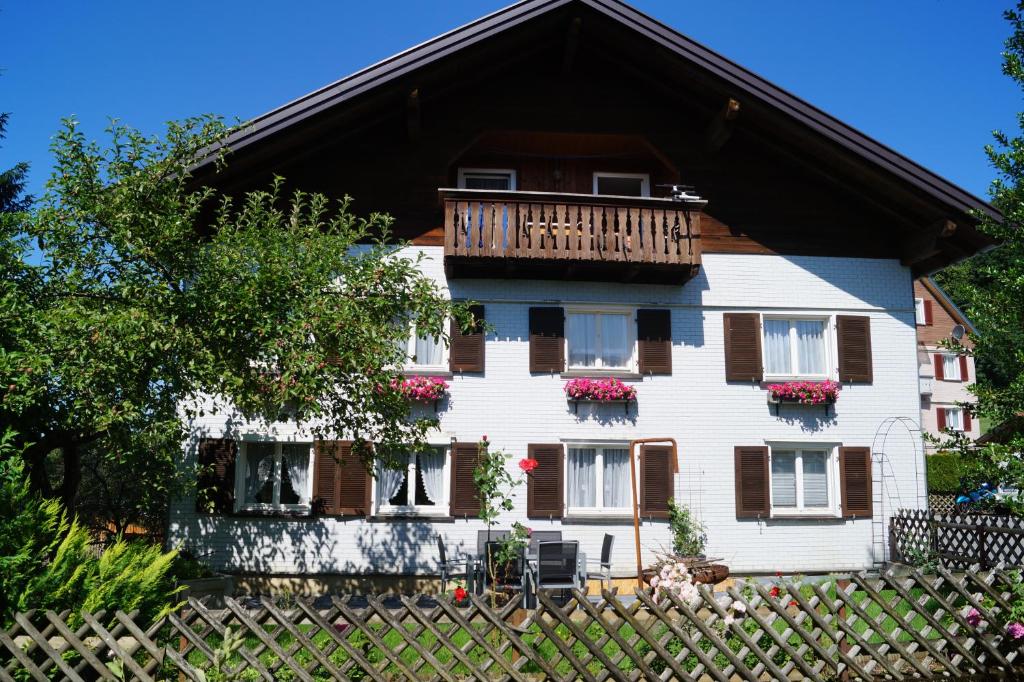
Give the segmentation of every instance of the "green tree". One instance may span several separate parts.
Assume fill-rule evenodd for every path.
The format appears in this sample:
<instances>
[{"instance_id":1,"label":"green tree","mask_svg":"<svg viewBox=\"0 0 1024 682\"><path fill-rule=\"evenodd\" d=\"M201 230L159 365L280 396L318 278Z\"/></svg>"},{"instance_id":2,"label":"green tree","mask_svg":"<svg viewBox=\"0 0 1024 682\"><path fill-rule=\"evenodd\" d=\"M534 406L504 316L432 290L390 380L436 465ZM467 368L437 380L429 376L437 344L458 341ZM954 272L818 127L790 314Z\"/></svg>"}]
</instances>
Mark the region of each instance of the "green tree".
<instances>
[{"instance_id":1,"label":"green tree","mask_svg":"<svg viewBox=\"0 0 1024 682\"><path fill-rule=\"evenodd\" d=\"M0 296L0 420L17 430L33 489L47 497L56 492L70 510L75 510L85 463L99 456L104 480L128 476L147 483L142 469L166 470L180 450L184 421L214 411L232 410L247 418L272 422L285 414L324 437L350 434L362 451L385 457L403 445L423 446L430 419L409 420L407 400L390 388L405 360L403 342L413 324L419 332L445 338L447 318L469 323L467 309L452 304L434 282L421 273L417 260L398 255L387 215L353 216L349 201L286 190L283 179L233 200L195 182L190 172L198 158L219 147L228 131L218 118L207 116L170 124L165 135L153 138L114 122L106 145L88 141L71 120L53 141L54 171L39 202L3 234L0 255L11 269ZM29 243L39 251L38 264L29 264Z\"/></svg>"},{"instance_id":2,"label":"green tree","mask_svg":"<svg viewBox=\"0 0 1024 682\"><path fill-rule=\"evenodd\" d=\"M963 306L979 333L970 336L979 369L977 382L970 388L978 400L970 408L973 413L996 424L1024 411L1024 229L1024 112L1017 116L1020 133L1015 136L1002 132L994 132L994 143L986 147L986 154L998 174L991 187L991 202L1004 214L1001 222L982 217L979 229L1000 244L996 249L949 270L939 280ZM1024 453L1024 437L1019 435L1009 443L977 447L961 435L947 434L940 446L947 450L958 451L972 469L991 482L1013 483L1024 489L1024 464L1019 453ZM1024 90L1024 1L1004 13L1014 32L1005 42L1002 71Z\"/></svg>"}]
</instances>

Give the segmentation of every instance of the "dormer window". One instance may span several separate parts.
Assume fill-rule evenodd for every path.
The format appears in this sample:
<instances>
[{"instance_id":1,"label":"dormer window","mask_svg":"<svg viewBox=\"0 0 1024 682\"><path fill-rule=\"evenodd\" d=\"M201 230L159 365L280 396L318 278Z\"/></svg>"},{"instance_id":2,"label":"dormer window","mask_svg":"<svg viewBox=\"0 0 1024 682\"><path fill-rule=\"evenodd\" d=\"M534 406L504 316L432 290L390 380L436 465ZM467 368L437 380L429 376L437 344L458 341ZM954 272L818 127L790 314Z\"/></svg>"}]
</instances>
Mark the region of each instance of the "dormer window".
<instances>
[{"instance_id":1,"label":"dormer window","mask_svg":"<svg viewBox=\"0 0 1024 682\"><path fill-rule=\"evenodd\" d=\"M514 191L516 187L516 171L511 169L462 168L458 169L458 187L464 189L507 191Z\"/></svg>"},{"instance_id":2,"label":"dormer window","mask_svg":"<svg viewBox=\"0 0 1024 682\"><path fill-rule=\"evenodd\" d=\"M594 172L593 177L593 194L599 195L650 197L650 181L649 174L599 172Z\"/></svg>"}]
</instances>

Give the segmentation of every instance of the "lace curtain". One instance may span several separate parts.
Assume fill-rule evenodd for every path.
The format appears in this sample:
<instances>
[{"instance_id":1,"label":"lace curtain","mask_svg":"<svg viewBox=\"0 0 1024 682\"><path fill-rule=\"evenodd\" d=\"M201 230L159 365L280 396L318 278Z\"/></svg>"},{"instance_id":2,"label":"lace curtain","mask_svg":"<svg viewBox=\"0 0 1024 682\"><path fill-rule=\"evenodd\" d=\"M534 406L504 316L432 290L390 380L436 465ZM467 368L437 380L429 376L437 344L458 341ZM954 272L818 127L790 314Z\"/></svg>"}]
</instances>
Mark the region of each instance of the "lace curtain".
<instances>
[{"instance_id":1,"label":"lace curtain","mask_svg":"<svg viewBox=\"0 0 1024 682\"><path fill-rule=\"evenodd\" d=\"M607 508L629 508L631 504L630 477L628 462L628 449L606 449L603 451L604 465L603 492L603 506Z\"/></svg>"},{"instance_id":2,"label":"lace curtain","mask_svg":"<svg viewBox=\"0 0 1024 682\"><path fill-rule=\"evenodd\" d=\"M415 364L425 366L439 366L443 364L444 360L444 347L441 339L428 336L424 337L417 336L415 343Z\"/></svg>"},{"instance_id":3,"label":"lace curtain","mask_svg":"<svg viewBox=\"0 0 1024 682\"><path fill-rule=\"evenodd\" d=\"M309 446L297 444L283 445L283 466L286 467L293 491L299 497L299 504L309 504L308 494L309 474Z\"/></svg>"},{"instance_id":4,"label":"lace curtain","mask_svg":"<svg viewBox=\"0 0 1024 682\"><path fill-rule=\"evenodd\" d=\"M799 320L795 322L797 337L797 348L800 375L821 375L826 373L824 346L824 322L817 320Z\"/></svg>"},{"instance_id":5,"label":"lace curtain","mask_svg":"<svg viewBox=\"0 0 1024 682\"><path fill-rule=\"evenodd\" d=\"M592 448L575 448L569 450L569 478L568 503L570 508L577 507L592 508L596 506L596 470L595 466L596 458L596 450Z\"/></svg>"},{"instance_id":6,"label":"lace curtain","mask_svg":"<svg viewBox=\"0 0 1024 682\"><path fill-rule=\"evenodd\" d=\"M260 500L256 498L267 484L272 482L274 461L273 460L274 445L269 443L247 443L246 448L246 478L245 503L268 502L273 500Z\"/></svg>"},{"instance_id":7,"label":"lace curtain","mask_svg":"<svg viewBox=\"0 0 1024 682\"><path fill-rule=\"evenodd\" d=\"M444 473L445 454L443 449L434 449L418 455L419 472L423 482L426 495L433 504L438 505L443 502L444 492Z\"/></svg>"},{"instance_id":8,"label":"lace curtain","mask_svg":"<svg viewBox=\"0 0 1024 682\"><path fill-rule=\"evenodd\" d=\"M770 374L777 374L784 375L792 373L790 366L791 353L790 348L789 322L785 320L776 320L766 319L764 323L765 351L765 371Z\"/></svg>"},{"instance_id":9,"label":"lace curtain","mask_svg":"<svg viewBox=\"0 0 1024 682\"><path fill-rule=\"evenodd\" d=\"M377 480L378 482L378 496L379 504L385 505L393 503L391 501L401 487L406 475L407 467L405 466L399 469L388 468L381 462L378 466ZM401 505L408 504L405 500L399 500L394 504Z\"/></svg>"},{"instance_id":10,"label":"lace curtain","mask_svg":"<svg viewBox=\"0 0 1024 682\"><path fill-rule=\"evenodd\" d=\"M624 315L600 315L602 353L602 366L607 367L625 367L629 361L631 353L628 343L628 317Z\"/></svg>"}]
</instances>

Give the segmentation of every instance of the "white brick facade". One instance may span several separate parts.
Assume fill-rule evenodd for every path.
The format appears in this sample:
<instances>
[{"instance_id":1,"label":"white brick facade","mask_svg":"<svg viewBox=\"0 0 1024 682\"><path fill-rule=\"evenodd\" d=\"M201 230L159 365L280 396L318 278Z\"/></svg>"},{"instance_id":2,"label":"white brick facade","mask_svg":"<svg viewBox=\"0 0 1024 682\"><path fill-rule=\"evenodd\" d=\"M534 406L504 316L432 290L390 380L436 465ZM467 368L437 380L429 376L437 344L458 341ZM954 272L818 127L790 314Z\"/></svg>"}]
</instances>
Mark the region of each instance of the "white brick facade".
<instances>
[{"instance_id":1,"label":"white brick facade","mask_svg":"<svg viewBox=\"0 0 1024 682\"><path fill-rule=\"evenodd\" d=\"M910 272L895 260L706 254L699 275L682 287L537 281L461 280L448 283L451 296L483 302L492 331L486 338L486 373L452 377L449 404L439 415L444 436L473 441L486 433L494 446L511 454L510 466L526 454L528 444L580 439L627 441L634 438L673 436L680 445L680 472L675 481L676 494L707 526L709 556L722 557L734 572L810 572L861 569L873 566L873 545L885 537L882 526L870 520L736 520L733 447L774 442L824 443L874 447L885 469L875 468L876 522L896 508L923 505L923 466L920 445L898 427L884 441L875 435L887 418L902 417L918 422L920 411L913 295ZM192 500L181 500L172 507L169 537L224 569L246 572L301 573L436 573L436 533L444 535L450 550L473 548L480 521L459 519L442 523L324 518L305 520L258 519L195 514ZM528 310L531 305L571 304L578 301L671 308L673 341L672 374L635 381L639 401L625 420L621 405L581 409L578 416L566 405L561 377L528 372ZM850 313L870 316L874 383L845 386L830 417L819 407L783 406L777 417L760 386L725 382L722 314L729 311L834 315ZM530 520L533 529L561 528L567 538L580 539L583 551L596 558L604 532L615 533L614 568L627 575L634 565L631 522L602 520L576 523ZM249 426L223 413L194 423L194 437L249 433ZM644 521L640 531L646 560L671 541L666 521ZM429 274L443 280L441 247L424 247ZM498 527L525 520L525 484L518 489L516 509ZM189 458L195 455L195 438L186 449ZM282 438L294 433L292 426L283 426Z\"/></svg>"}]
</instances>

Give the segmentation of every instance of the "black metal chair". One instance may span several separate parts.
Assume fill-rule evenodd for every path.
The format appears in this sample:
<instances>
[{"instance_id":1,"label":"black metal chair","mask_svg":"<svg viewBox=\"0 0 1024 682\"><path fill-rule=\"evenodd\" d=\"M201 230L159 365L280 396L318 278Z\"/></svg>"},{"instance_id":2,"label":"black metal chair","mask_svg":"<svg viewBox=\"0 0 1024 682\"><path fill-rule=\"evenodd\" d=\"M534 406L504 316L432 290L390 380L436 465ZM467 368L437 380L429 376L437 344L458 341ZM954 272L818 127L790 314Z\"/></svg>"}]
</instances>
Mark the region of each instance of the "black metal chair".
<instances>
[{"instance_id":1,"label":"black metal chair","mask_svg":"<svg viewBox=\"0 0 1024 682\"><path fill-rule=\"evenodd\" d=\"M611 556L614 540L614 536L610 534L605 534L603 539L601 553L599 562L592 560L588 560L588 565L596 565L599 567L592 571L588 570L586 576L588 580L593 579L600 580L603 588L606 582L610 588L612 579L611 570Z\"/></svg>"},{"instance_id":2,"label":"black metal chair","mask_svg":"<svg viewBox=\"0 0 1024 682\"><path fill-rule=\"evenodd\" d=\"M498 561L498 554L502 546L501 542L491 540L485 546L484 580L493 591L515 590L519 591L523 589L523 581L525 566L525 556L522 546L518 550L514 559L503 561Z\"/></svg>"},{"instance_id":3,"label":"black metal chair","mask_svg":"<svg viewBox=\"0 0 1024 682\"><path fill-rule=\"evenodd\" d=\"M493 530L479 530L477 533L477 556L482 559L485 554L485 546L487 542L502 540L510 535L512 531L506 530Z\"/></svg>"},{"instance_id":4,"label":"black metal chair","mask_svg":"<svg viewBox=\"0 0 1024 682\"><path fill-rule=\"evenodd\" d=\"M537 555L539 543L543 542L562 541L562 531L533 531L530 536L528 548L528 554L534 557Z\"/></svg>"},{"instance_id":5,"label":"black metal chair","mask_svg":"<svg viewBox=\"0 0 1024 682\"><path fill-rule=\"evenodd\" d=\"M441 594L445 593L448 581L452 578L459 578L468 579L468 573L467 558L460 559L456 558L450 559L447 558L446 546L440 533L437 537L437 542L439 553L440 574L441 586ZM462 571L457 570L461 565Z\"/></svg>"},{"instance_id":6,"label":"black metal chair","mask_svg":"<svg viewBox=\"0 0 1024 682\"><path fill-rule=\"evenodd\" d=\"M579 545L577 541L555 541L538 543L538 559L536 577L536 590L560 590L564 599L566 590L580 588L580 578L578 568Z\"/></svg>"}]
</instances>

